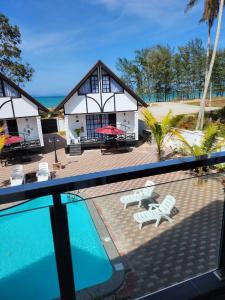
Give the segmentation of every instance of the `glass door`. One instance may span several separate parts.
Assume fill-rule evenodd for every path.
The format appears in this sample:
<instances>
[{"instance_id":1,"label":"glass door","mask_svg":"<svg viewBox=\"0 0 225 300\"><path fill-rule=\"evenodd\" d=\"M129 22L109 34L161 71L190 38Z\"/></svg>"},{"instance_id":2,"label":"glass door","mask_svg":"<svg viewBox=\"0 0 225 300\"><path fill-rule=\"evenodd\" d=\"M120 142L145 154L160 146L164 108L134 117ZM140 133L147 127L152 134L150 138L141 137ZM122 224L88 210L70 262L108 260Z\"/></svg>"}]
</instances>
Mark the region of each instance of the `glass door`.
<instances>
[{"instance_id":1,"label":"glass door","mask_svg":"<svg viewBox=\"0 0 225 300\"><path fill-rule=\"evenodd\" d=\"M109 125L111 125L115 126L116 122L116 114L89 114L91 115L86 115L86 121L87 135L87 139L100 138L102 137L102 135L95 132L96 129L99 128Z\"/></svg>"}]
</instances>

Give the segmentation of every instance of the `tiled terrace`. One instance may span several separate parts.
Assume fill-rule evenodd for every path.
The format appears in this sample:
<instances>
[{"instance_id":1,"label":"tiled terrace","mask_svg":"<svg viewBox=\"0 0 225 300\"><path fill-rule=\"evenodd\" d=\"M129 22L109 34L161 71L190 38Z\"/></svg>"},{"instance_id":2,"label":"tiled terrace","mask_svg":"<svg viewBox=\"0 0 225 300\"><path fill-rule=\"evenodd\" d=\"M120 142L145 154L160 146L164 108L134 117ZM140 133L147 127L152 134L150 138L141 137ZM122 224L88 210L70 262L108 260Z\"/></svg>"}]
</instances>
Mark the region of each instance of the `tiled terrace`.
<instances>
[{"instance_id":1,"label":"tiled terrace","mask_svg":"<svg viewBox=\"0 0 225 300\"><path fill-rule=\"evenodd\" d=\"M169 174L155 176L151 178L156 184L183 179L179 181L155 186L154 201L160 202L166 194L172 194L177 200L173 218L175 223L171 224L163 221L157 229L153 224L146 224L141 231L133 219L133 213L147 209L147 202L141 209L136 206L129 206L125 211L119 199L123 191L144 186L146 178L107 185L106 187L97 187L79 191L74 191L86 198L97 197L93 200L119 252L124 258L130 270L126 276L126 283L117 293L118 299L131 299L156 290L200 273L216 268L218 256L222 210L224 198L224 192L218 175L214 177L210 176L207 181L199 185L196 178L186 179L191 177L190 172L178 172ZM128 153L107 155L101 155L99 150L87 150L80 156L71 157L65 154L63 147L65 141L61 138L58 153L59 160L66 167L56 172L56 178L116 168L142 164L156 161L155 146L143 145ZM54 162L54 154L46 136L47 154L32 156L32 162L24 165L25 173L37 170L39 161L48 161L50 165ZM1 185L5 185L6 181L9 177L11 166L0 167L0 179Z\"/></svg>"},{"instance_id":2,"label":"tiled terrace","mask_svg":"<svg viewBox=\"0 0 225 300\"><path fill-rule=\"evenodd\" d=\"M173 216L174 221L172 225L165 221L161 223L159 227L155 228L154 224L146 224L141 231L138 229L138 225L133 218L133 214L138 211L144 211L147 207L148 202L140 209L137 205L129 206L125 211L119 200L120 196L125 193L120 193L96 198L94 202L115 243L118 250L128 263L131 271L127 273L127 285L124 289L123 292L132 299L141 295L149 293L204 272L214 269L218 266L218 259L220 235L220 230L224 197L223 189L220 180L220 175L209 179L201 185L198 185L196 178L184 180L167 184L158 185L155 190L154 201L161 202L164 196L168 194L174 195L177 201ZM154 175L153 181L158 182L158 178Z\"/></svg>"}]
</instances>

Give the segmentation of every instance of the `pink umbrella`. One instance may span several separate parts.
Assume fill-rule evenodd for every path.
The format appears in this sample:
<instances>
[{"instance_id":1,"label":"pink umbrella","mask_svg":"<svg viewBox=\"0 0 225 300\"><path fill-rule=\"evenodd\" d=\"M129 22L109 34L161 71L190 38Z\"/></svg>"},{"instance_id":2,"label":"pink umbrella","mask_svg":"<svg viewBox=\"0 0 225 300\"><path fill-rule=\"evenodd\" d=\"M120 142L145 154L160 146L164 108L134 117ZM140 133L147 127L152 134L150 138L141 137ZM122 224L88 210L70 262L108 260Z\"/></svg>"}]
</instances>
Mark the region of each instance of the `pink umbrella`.
<instances>
[{"instance_id":1,"label":"pink umbrella","mask_svg":"<svg viewBox=\"0 0 225 300\"><path fill-rule=\"evenodd\" d=\"M23 137L19 136L7 136L6 141L5 139L5 144L8 145L14 144L15 143L19 143L23 141L24 139Z\"/></svg>"},{"instance_id":2,"label":"pink umbrella","mask_svg":"<svg viewBox=\"0 0 225 300\"><path fill-rule=\"evenodd\" d=\"M116 135L125 134L125 131L124 131L113 126L107 125L109 126L101 127L103 128L98 128L94 131L97 133L108 135Z\"/></svg>"}]
</instances>

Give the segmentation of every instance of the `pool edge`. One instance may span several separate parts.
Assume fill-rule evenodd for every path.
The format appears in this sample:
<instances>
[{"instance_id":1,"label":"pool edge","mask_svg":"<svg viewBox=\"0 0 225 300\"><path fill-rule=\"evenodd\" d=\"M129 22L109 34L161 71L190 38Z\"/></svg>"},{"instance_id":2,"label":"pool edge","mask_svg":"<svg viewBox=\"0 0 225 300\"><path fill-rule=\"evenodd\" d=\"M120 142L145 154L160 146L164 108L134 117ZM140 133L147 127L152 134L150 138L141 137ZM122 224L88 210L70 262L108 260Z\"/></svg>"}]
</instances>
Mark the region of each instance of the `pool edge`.
<instances>
[{"instance_id":1,"label":"pool edge","mask_svg":"<svg viewBox=\"0 0 225 300\"><path fill-rule=\"evenodd\" d=\"M97 297L102 297L111 295L117 290L121 287L124 282L125 278L126 266L115 245L107 229L107 228L98 212L92 199L86 202L87 207L89 210L90 214L98 233L107 255L109 258L112 268L112 276L106 281L96 285L89 288L82 289L76 293L77 300L95 299L93 298ZM121 266L123 267L118 269L120 270L116 270L116 266ZM104 240L107 236L111 239L107 241Z\"/></svg>"}]
</instances>

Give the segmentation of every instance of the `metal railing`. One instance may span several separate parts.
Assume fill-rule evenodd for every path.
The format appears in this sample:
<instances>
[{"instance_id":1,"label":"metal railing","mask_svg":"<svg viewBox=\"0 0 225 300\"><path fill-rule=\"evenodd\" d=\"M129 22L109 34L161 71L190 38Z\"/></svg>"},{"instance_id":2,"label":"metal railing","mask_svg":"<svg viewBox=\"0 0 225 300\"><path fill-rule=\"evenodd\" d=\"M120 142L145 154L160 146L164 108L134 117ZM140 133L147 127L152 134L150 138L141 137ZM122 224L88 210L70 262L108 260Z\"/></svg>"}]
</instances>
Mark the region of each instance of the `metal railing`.
<instances>
[{"instance_id":1,"label":"metal railing","mask_svg":"<svg viewBox=\"0 0 225 300\"><path fill-rule=\"evenodd\" d=\"M97 143L101 143L110 139L103 136L97 136L92 138L90 137L84 136L80 138L82 144L83 143L92 143L96 142ZM135 140L135 133L131 132L133 133L129 133L118 135L117 136L115 140L119 142L122 141L131 141Z\"/></svg>"},{"instance_id":2,"label":"metal railing","mask_svg":"<svg viewBox=\"0 0 225 300\"><path fill-rule=\"evenodd\" d=\"M49 207L54 245L57 269L60 292L61 300L69 300L76 299L75 292L75 287L73 271L71 249L69 233L68 219L66 205L61 202L60 194L74 190L100 186L111 183L115 183L135 179L184 170L194 169L198 167L209 166L225 162L225 152L214 153L209 156L203 156L198 158L190 157L147 164L86 174L48 181L13 187L3 188L0 191L0 204L11 204L21 200L35 199L37 197L48 195L53 195L53 205ZM224 216L223 214L223 225L221 239L221 246L219 262L219 271L223 277L225 273L225 265L224 267L225 255Z\"/></svg>"}]
</instances>

